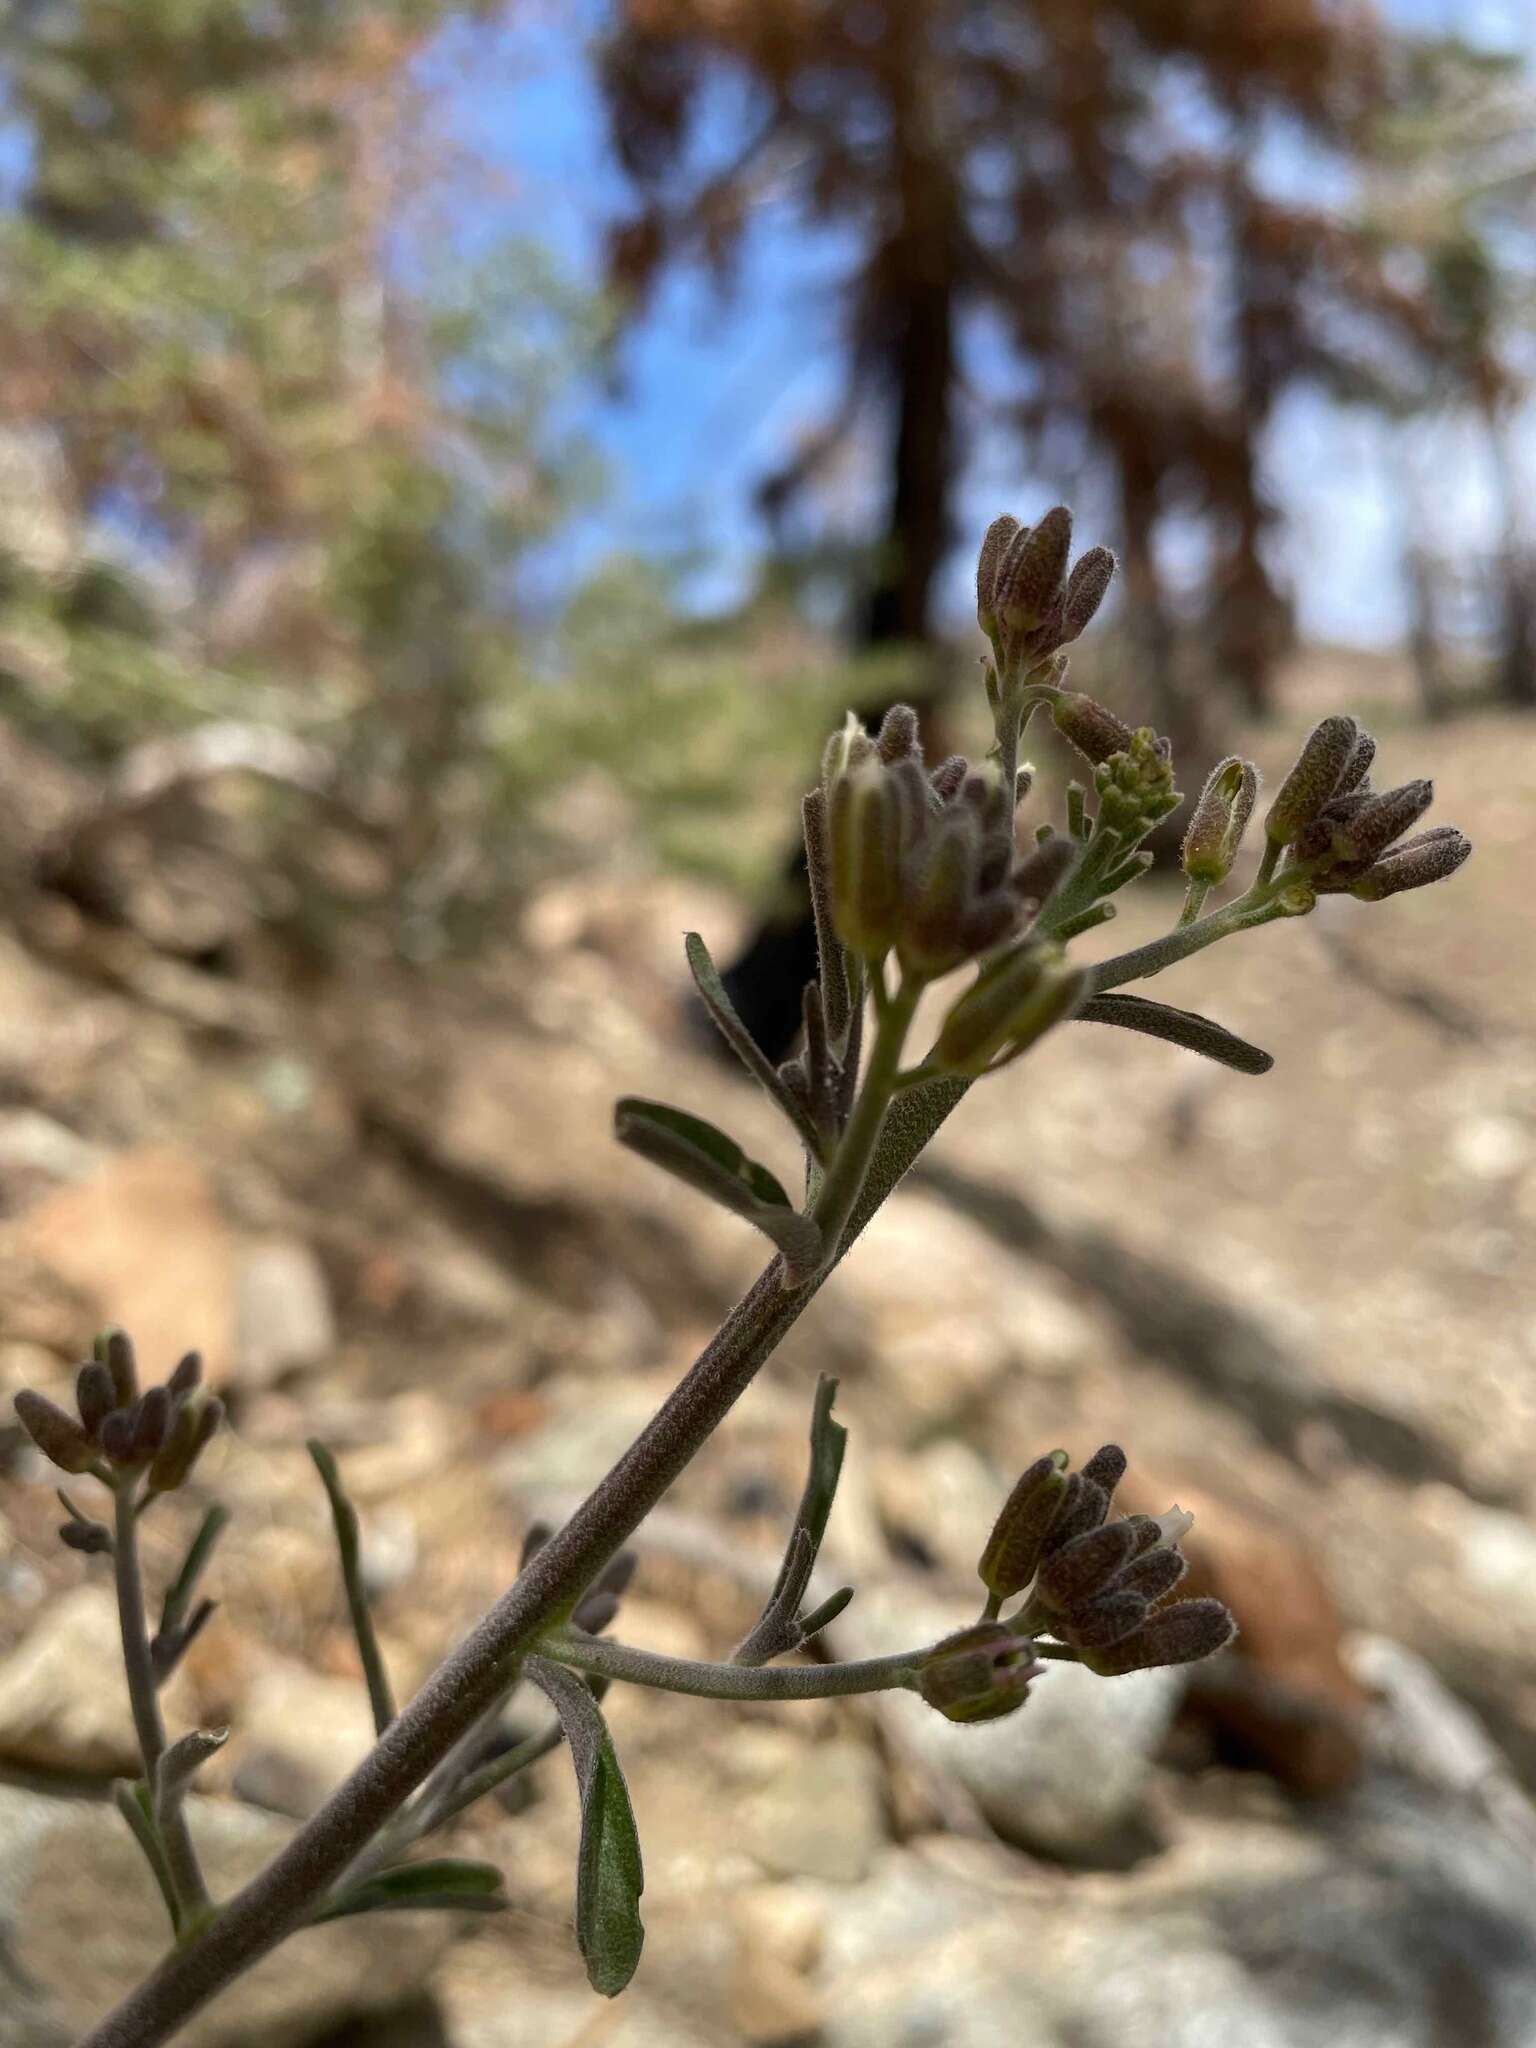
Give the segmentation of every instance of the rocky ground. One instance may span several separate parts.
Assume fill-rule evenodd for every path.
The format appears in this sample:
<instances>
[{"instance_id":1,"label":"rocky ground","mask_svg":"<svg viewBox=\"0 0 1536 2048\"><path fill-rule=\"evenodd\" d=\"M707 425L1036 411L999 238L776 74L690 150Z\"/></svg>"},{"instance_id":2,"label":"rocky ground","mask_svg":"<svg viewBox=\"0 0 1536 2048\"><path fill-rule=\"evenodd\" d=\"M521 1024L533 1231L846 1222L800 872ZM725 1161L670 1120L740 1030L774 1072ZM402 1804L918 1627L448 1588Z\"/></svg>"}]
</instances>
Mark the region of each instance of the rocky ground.
<instances>
[{"instance_id":1,"label":"rocky ground","mask_svg":"<svg viewBox=\"0 0 1536 2048\"><path fill-rule=\"evenodd\" d=\"M736 1710L615 1689L609 1704L646 1845L648 1951L635 1989L611 2007L587 1991L568 1934L577 1807L562 1755L460 1829L464 1848L502 1864L513 1911L495 1922L360 1920L304 1936L187 2032L210 2048L654 2048L762 2044L942 2048L1525 2048L1536 2035L1536 1529L1536 1297L1525 1252L1536 1217L1536 1058L1528 1017L1536 948L1536 751L1529 728L1480 714L1426 737L1387 704L1386 768L1438 776L1441 816L1472 831L1479 855L1452 887L1375 908L1346 903L1191 962L1155 992L1210 1012L1277 1054L1275 1073L1249 1081L1125 1034L1079 1025L972 1099L649 1529L622 1633L684 1654L722 1653L749 1622L797 1491L814 1377L834 1371L851 1442L826 1562L860 1590L831 1637L844 1656L903 1646L974 1611L973 1558L1011 1475L1042 1448L1127 1444L1132 1505L1194 1507L1196 1572L1240 1613L1241 1651L1213 1669L1102 1682L1054 1668L1019 1718L956 1731L909 1699ZM756 1266L747 1235L612 1146L610 1100L628 1090L701 1106L787 1170L791 1159L764 1105L679 1030L679 932L696 923L727 952L736 912L620 868L534 903L516 950L477 969L308 990L216 978L15 886L0 943L0 1385L58 1391L100 1321L123 1321L157 1364L199 1344L235 1423L188 1504L145 1526L151 1576L171 1569L200 1502L235 1511L214 1575L221 1606L170 1695L171 1721L232 1726L194 1823L225 1886L316 1804L367 1742L367 1714L305 1436L330 1440L363 1515L367 1567L392 1673L406 1692L512 1574L526 1522L570 1502L625 1443ZM63 2045L154 1954L157 1910L104 1792L134 1761L99 1564L61 1549L48 1476L14 1431L0 1434L0 2048ZM1116 951L1168 918L1150 894L1112 929Z\"/></svg>"}]
</instances>

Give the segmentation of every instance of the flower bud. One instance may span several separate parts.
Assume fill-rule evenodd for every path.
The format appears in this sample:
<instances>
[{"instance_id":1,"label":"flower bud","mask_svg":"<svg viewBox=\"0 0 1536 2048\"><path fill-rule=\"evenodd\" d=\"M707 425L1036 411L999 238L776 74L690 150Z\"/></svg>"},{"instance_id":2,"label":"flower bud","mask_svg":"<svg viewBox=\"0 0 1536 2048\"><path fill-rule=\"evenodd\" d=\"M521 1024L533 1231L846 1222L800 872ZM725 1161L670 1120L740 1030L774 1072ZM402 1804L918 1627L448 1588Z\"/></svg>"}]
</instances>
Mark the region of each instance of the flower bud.
<instances>
[{"instance_id":1,"label":"flower bud","mask_svg":"<svg viewBox=\"0 0 1536 2048\"><path fill-rule=\"evenodd\" d=\"M877 757L875 744L855 713L850 710L846 715L843 726L829 738L823 755L822 782L824 790L830 792L837 780Z\"/></svg>"},{"instance_id":2,"label":"flower bud","mask_svg":"<svg viewBox=\"0 0 1536 2048\"><path fill-rule=\"evenodd\" d=\"M1326 802L1339 791L1341 780L1353 758L1360 732L1355 720L1345 714L1324 719L1315 727L1279 790L1264 825L1268 838L1278 845L1287 845L1316 818Z\"/></svg>"},{"instance_id":3,"label":"flower bud","mask_svg":"<svg viewBox=\"0 0 1536 2048\"><path fill-rule=\"evenodd\" d=\"M197 1388L201 1383L203 1367L202 1355L194 1350L187 1353L182 1357L167 1383L167 1391L173 1400L180 1400Z\"/></svg>"},{"instance_id":4,"label":"flower bud","mask_svg":"<svg viewBox=\"0 0 1536 2048\"><path fill-rule=\"evenodd\" d=\"M1420 779L1370 798L1337 832L1335 843L1340 839L1347 842L1352 858L1365 860L1374 859L1403 835L1429 807L1433 799L1433 783L1426 779Z\"/></svg>"},{"instance_id":5,"label":"flower bud","mask_svg":"<svg viewBox=\"0 0 1536 2048\"><path fill-rule=\"evenodd\" d=\"M1091 1530L1057 1550L1040 1567L1035 1596L1052 1610L1064 1612L1092 1598L1131 1561L1137 1550L1137 1533L1126 1520L1116 1520Z\"/></svg>"},{"instance_id":6,"label":"flower bud","mask_svg":"<svg viewBox=\"0 0 1536 2048\"><path fill-rule=\"evenodd\" d=\"M854 952L868 959L880 959L891 948L900 927L902 886L900 866L901 810L897 792L887 773L870 758L853 770L839 775L831 788L829 800L830 881L832 914L839 938Z\"/></svg>"},{"instance_id":7,"label":"flower bud","mask_svg":"<svg viewBox=\"0 0 1536 2048\"><path fill-rule=\"evenodd\" d=\"M1236 1623L1222 1602L1207 1597L1180 1602L1155 1611L1136 1632L1111 1647L1087 1652L1081 1660L1099 1675L1112 1676L1158 1666L1168 1666L1198 1661L1226 1647L1236 1635Z\"/></svg>"},{"instance_id":8,"label":"flower bud","mask_svg":"<svg viewBox=\"0 0 1536 2048\"><path fill-rule=\"evenodd\" d=\"M1111 1443L1100 1447L1080 1469L1082 1479L1100 1488L1104 1495L1107 1508L1128 1467L1128 1461L1124 1451L1119 1445Z\"/></svg>"},{"instance_id":9,"label":"flower bud","mask_svg":"<svg viewBox=\"0 0 1536 2048\"><path fill-rule=\"evenodd\" d=\"M82 1424L90 1436L95 1436L105 1418L116 1404L116 1391L110 1370L104 1362L94 1360L84 1363L79 1369L76 1381L76 1401Z\"/></svg>"},{"instance_id":10,"label":"flower bud","mask_svg":"<svg viewBox=\"0 0 1536 2048\"><path fill-rule=\"evenodd\" d=\"M1001 1601L1022 1590L1035 1576L1046 1536L1067 1494L1066 1469L1069 1457L1065 1450L1057 1450L1036 1460L1019 1478L998 1517L978 1564L978 1574L990 1594Z\"/></svg>"},{"instance_id":11,"label":"flower bud","mask_svg":"<svg viewBox=\"0 0 1536 2048\"><path fill-rule=\"evenodd\" d=\"M1020 522L1010 515L1004 514L993 520L984 535L978 559L976 579L977 616L981 630L993 638L997 630L996 584L999 567L1009 547L1020 531Z\"/></svg>"},{"instance_id":12,"label":"flower bud","mask_svg":"<svg viewBox=\"0 0 1536 2048\"><path fill-rule=\"evenodd\" d=\"M135 1410L133 1451L134 1461L141 1462L154 1456L162 1446L171 1417L172 1406L168 1390L162 1385L149 1387L140 1398Z\"/></svg>"},{"instance_id":13,"label":"flower bud","mask_svg":"<svg viewBox=\"0 0 1536 2048\"><path fill-rule=\"evenodd\" d=\"M135 1348L127 1332L111 1328L97 1339L97 1356L103 1358L111 1373L116 1393L116 1404L124 1408L137 1397L138 1381Z\"/></svg>"},{"instance_id":14,"label":"flower bud","mask_svg":"<svg viewBox=\"0 0 1536 2048\"><path fill-rule=\"evenodd\" d=\"M1094 547L1086 552L1074 566L1067 582L1063 611L1062 643L1066 644L1076 640L1094 617L1110 585L1116 565L1113 553L1105 547Z\"/></svg>"},{"instance_id":15,"label":"flower bud","mask_svg":"<svg viewBox=\"0 0 1536 2048\"><path fill-rule=\"evenodd\" d=\"M974 984L958 998L942 1025L932 1057L949 1073L977 1077L1001 1056L1012 1057L1044 1034L1051 1026L1071 1015L1087 994L1087 971L1067 966L1059 948L1028 944L1013 949L985 968Z\"/></svg>"},{"instance_id":16,"label":"flower bud","mask_svg":"<svg viewBox=\"0 0 1536 2048\"><path fill-rule=\"evenodd\" d=\"M1193 880L1215 885L1225 880L1234 863L1254 805L1258 785L1257 770L1234 755L1214 768L1196 805L1183 842L1182 855L1184 872Z\"/></svg>"},{"instance_id":17,"label":"flower bud","mask_svg":"<svg viewBox=\"0 0 1536 2048\"><path fill-rule=\"evenodd\" d=\"M921 1668L919 1690L926 1701L949 1720L960 1723L974 1723L1003 1717L1023 1704L1031 1681L1045 1668L1036 1660L1033 1642L1001 1622L980 1622L941 1641L928 1652Z\"/></svg>"},{"instance_id":18,"label":"flower bud","mask_svg":"<svg viewBox=\"0 0 1536 2048\"><path fill-rule=\"evenodd\" d=\"M1350 885L1350 893L1361 901L1380 901L1407 890L1426 886L1452 875L1472 853L1472 845L1455 827L1438 827L1390 849L1385 856Z\"/></svg>"},{"instance_id":19,"label":"flower bud","mask_svg":"<svg viewBox=\"0 0 1536 2048\"><path fill-rule=\"evenodd\" d=\"M1096 766L1131 746L1132 732L1116 715L1084 693L1063 693L1052 709L1052 718L1057 727L1075 748Z\"/></svg>"},{"instance_id":20,"label":"flower bud","mask_svg":"<svg viewBox=\"0 0 1536 2048\"><path fill-rule=\"evenodd\" d=\"M929 780L931 788L941 802L948 802L959 790L969 771L969 763L963 755L952 755L932 771Z\"/></svg>"},{"instance_id":21,"label":"flower bud","mask_svg":"<svg viewBox=\"0 0 1536 2048\"><path fill-rule=\"evenodd\" d=\"M150 1493L172 1492L185 1482L207 1444L216 1432L224 1417L224 1404L218 1397L198 1392L177 1408L163 1444L150 1465L147 1482Z\"/></svg>"},{"instance_id":22,"label":"flower bud","mask_svg":"<svg viewBox=\"0 0 1536 2048\"><path fill-rule=\"evenodd\" d=\"M1342 772L1337 787L1337 795L1347 795L1367 788L1370 768L1376 754L1376 742L1368 732L1361 729Z\"/></svg>"},{"instance_id":23,"label":"flower bud","mask_svg":"<svg viewBox=\"0 0 1536 2048\"><path fill-rule=\"evenodd\" d=\"M38 1449L56 1465L67 1473L76 1474L89 1470L96 1457L95 1445L80 1424L60 1407L42 1394L25 1389L14 1395L14 1408L20 1422Z\"/></svg>"},{"instance_id":24,"label":"flower bud","mask_svg":"<svg viewBox=\"0 0 1536 2048\"><path fill-rule=\"evenodd\" d=\"M1017 532L999 562L994 590L995 611L1002 624L1011 631L1027 630L1044 616L1058 596L1070 553L1073 519L1066 507L1058 506L1047 512L1035 527Z\"/></svg>"},{"instance_id":25,"label":"flower bud","mask_svg":"<svg viewBox=\"0 0 1536 2048\"><path fill-rule=\"evenodd\" d=\"M949 972L971 955L965 926L975 898L982 845L982 828L973 810L959 804L948 807L934 826L934 841L919 885L903 919L899 951L903 965L918 974L936 977Z\"/></svg>"},{"instance_id":26,"label":"flower bud","mask_svg":"<svg viewBox=\"0 0 1536 2048\"><path fill-rule=\"evenodd\" d=\"M87 1555L111 1554L114 1546L110 1531L100 1522L74 1516L61 1525L58 1532L61 1542L67 1547Z\"/></svg>"},{"instance_id":27,"label":"flower bud","mask_svg":"<svg viewBox=\"0 0 1536 2048\"><path fill-rule=\"evenodd\" d=\"M875 745L880 759L888 764L910 757L921 759L917 713L905 704L896 704L887 711L876 737Z\"/></svg>"}]
</instances>

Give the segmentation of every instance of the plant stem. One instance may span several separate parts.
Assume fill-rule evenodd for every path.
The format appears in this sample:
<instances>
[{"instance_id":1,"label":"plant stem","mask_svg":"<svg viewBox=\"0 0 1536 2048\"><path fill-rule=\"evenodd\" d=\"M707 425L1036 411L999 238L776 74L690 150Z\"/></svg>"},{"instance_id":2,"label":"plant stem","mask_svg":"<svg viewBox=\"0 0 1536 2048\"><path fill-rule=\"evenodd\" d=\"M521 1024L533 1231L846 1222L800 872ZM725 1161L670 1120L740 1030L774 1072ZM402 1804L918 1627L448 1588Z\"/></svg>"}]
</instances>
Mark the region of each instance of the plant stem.
<instances>
[{"instance_id":1,"label":"plant stem","mask_svg":"<svg viewBox=\"0 0 1536 2048\"><path fill-rule=\"evenodd\" d=\"M579 1632L563 1631L546 1636L540 1643L541 1653L588 1674L694 1697L754 1701L795 1700L845 1697L915 1685L922 1650L844 1663L787 1666L741 1666L672 1658Z\"/></svg>"},{"instance_id":2,"label":"plant stem","mask_svg":"<svg viewBox=\"0 0 1536 2048\"><path fill-rule=\"evenodd\" d=\"M876 1031L857 1101L810 1213L825 1246L825 1272L834 1261L878 1145L890 1103L897 1090L902 1050L921 992L921 984L903 978L893 995L885 994L879 976L872 978L877 1014Z\"/></svg>"},{"instance_id":3,"label":"plant stem","mask_svg":"<svg viewBox=\"0 0 1536 2048\"><path fill-rule=\"evenodd\" d=\"M144 1767L144 1778L153 1795L159 1763L167 1745L159 1704L158 1683L151 1654L138 1549L136 1483L121 1480L114 1489L114 1568L123 1658L134 1725ZM177 1808L163 1817L160 1827L166 1862L178 1903L178 1932L189 1912L208 1907L209 1897L183 1813Z\"/></svg>"},{"instance_id":4,"label":"plant stem","mask_svg":"<svg viewBox=\"0 0 1536 2048\"><path fill-rule=\"evenodd\" d=\"M372 1752L273 1860L191 1940L170 1955L78 2044L78 2048L154 2048L299 1924L320 1894L345 1870L497 1696L508 1657L531 1647L624 1544L725 1417L816 1293L832 1266L795 1291L784 1289L777 1259L769 1265L625 1454L564 1525L535 1555L510 1589L399 1713ZM835 1257L846 1251L966 1093L968 1082L948 1079L902 1093L890 1106L878 1147Z\"/></svg>"},{"instance_id":5,"label":"plant stem","mask_svg":"<svg viewBox=\"0 0 1536 2048\"><path fill-rule=\"evenodd\" d=\"M1178 922L1180 928L1193 924L1199 916L1211 886L1209 882L1191 878L1188 882L1185 901Z\"/></svg>"},{"instance_id":6,"label":"plant stem","mask_svg":"<svg viewBox=\"0 0 1536 2048\"><path fill-rule=\"evenodd\" d=\"M1289 914L1278 900L1256 885L1245 896L1191 924L1181 926L1142 946L1090 968L1092 994L1103 993L1154 975L1216 942L1241 930L1252 929Z\"/></svg>"}]
</instances>

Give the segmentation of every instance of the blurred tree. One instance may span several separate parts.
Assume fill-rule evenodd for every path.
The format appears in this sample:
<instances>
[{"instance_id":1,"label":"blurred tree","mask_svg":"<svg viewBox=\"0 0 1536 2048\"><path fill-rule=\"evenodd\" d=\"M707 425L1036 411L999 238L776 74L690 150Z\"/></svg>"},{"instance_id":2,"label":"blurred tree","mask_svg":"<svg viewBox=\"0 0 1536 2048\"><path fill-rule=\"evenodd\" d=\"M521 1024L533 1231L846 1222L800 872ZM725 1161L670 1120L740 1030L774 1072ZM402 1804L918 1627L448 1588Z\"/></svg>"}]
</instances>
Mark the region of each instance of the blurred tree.
<instances>
[{"instance_id":1,"label":"blurred tree","mask_svg":"<svg viewBox=\"0 0 1536 2048\"><path fill-rule=\"evenodd\" d=\"M1448 41L1419 46L1403 78L1385 134L1381 167L1370 188L1363 217L1377 234L1413 251L1470 375L1442 378L1436 394L1442 413L1473 412L1486 438L1501 527L1494 577L1498 620L1495 686L1502 700L1521 709L1536 708L1536 542L1516 448L1516 427L1536 372L1531 340L1536 313L1536 88L1521 61ZM1427 532L1409 539L1421 674L1436 665L1433 588L1445 569Z\"/></svg>"},{"instance_id":2,"label":"blurred tree","mask_svg":"<svg viewBox=\"0 0 1536 2048\"><path fill-rule=\"evenodd\" d=\"M1214 669L1251 712L1264 709L1273 662L1290 628L1268 546L1275 515L1263 482L1263 441L1282 397L1302 379L1375 403L1413 404L1433 368L1461 371L1468 332L1447 321L1427 281L1402 279L1394 250L1344 208L1302 198L1284 167L1308 151L1317 188L1351 188L1407 46L1365 10L1309 0L1210 8L1169 0L620 0L618 24L598 52L616 145L640 204L612 235L613 272L639 303L664 264L702 258L724 279L757 200L784 195L808 218L851 229L857 249L847 278L847 405L769 492L781 504L876 400L885 423L886 512L861 617L865 639L932 637L934 583L951 535L965 323L980 314L1009 343L1024 395L1006 407L1043 468L1065 451L1106 465L1117 493L1131 611L1154 713L1178 740L1195 737L1157 545L1164 522L1179 514L1203 527L1210 555L1207 633ZM746 99L724 152L711 144L710 93L726 77Z\"/></svg>"},{"instance_id":3,"label":"blurred tree","mask_svg":"<svg viewBox=\"0 0 1536 2048\"><path fill-rule=\"evenodd\" d=\"M157 757L157 787L187 789L189 762L260 766L273 806L261 853L267 895L302 923L363 907L408 952L493 909L529 836L528 809L549 766L526 658L508 628L518 566L583 486L583 459L554 421L559 384L596 344L598 311L529 246L481 239L472 257L442 233L435 209L481 174L455 153L416 62L453 8L444 0L279 0L258 10L211 0L29 0L1 30L9 119L25 145L16 203L0 221L0 369L12 462L47 462L66 539L46 561L13 554L4 654L11 712L83 761L117 762L132 745L218 726L222 743ZM319 829L294 831L291 786L276 763L301 759L305 815L324 794ZM304 755L236 744L239 726L301 736Z\"/></svg>"}]
</instances>

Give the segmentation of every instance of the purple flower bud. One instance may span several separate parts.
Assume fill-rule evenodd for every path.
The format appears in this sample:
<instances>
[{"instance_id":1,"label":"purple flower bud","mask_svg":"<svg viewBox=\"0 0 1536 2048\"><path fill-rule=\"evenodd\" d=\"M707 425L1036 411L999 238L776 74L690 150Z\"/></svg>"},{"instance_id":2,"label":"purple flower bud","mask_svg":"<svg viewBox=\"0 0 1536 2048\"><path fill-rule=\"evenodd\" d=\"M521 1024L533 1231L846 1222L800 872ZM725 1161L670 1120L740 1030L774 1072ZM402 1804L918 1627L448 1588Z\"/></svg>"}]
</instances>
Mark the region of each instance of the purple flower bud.
<instances>
[{"instance_id":1,"label":"purple flower bud","mask_svg":"<svg viewBox=\"0 0 1536 2048\"><path fill-rule=\"evenodd\" d=\"M89 1435L95 1436L105 1418L116 1404L116 1393L110 1370L104 1362L94 1360L84 1363L79 1369L76 1381L76 1401L82 1423Z\"/></svg>"},{"instance_id":2,"label":"purple flower bud","mask_svg":"<svg viewBox=\"0 0 1536 2048\"><path fill-rule=\"evenodd\" d=\"M1003 626L1011 631L1026 631L1041 620L1059 594L1070 554L1073 518L1066 507L1058 506L1048 511L1033 529L1021 529L1009 543L998 566L994 590L995 611Z\"/></svg>"},{"instance_id":3,"label":"purple flower bud","mask_svg":"<svg viewBox=\"0 0 1536 2048\"><path fill-rule=\"evenodd\" d=\"M1219 1600L1201 1597L1156 1610L1136 1633L1111 1647L1087 1653L1082 1661L1102 1676L1122 1675L1135 1670L1200 1661L1227 1646L1236 1635L1236 1623Z\"/></svg>"},{"instance_id":4,"label":"purple flower bud","mask_svg":"<svg viewBox=\"0 0 1536 2048\"><path fill-rule=\"evenodd\" d=\"M1133 737L1131 730L1107 708L1082 693L1063 693L1052 709L1053 721L1070 743L1095 767L1129 748Z\"/></svg>"},{"instance_id":5,"label":"purple flower bud","mask_svg":"<svg viewBox=\"0 0 1536 2048\"><path fill-rule=\"evenodd\" d=\"M1137 1534L1123 1518L1091 1530L1053 1552L1040 1568L1036 1586L1036 1597L1054 1612L1069 1612L1105 1588L1136 1553Z\"/></svg>"},{"instance_id":6,"label":"purple flower bud","mask_svg":"<svg viewBox=\"0 0 1536 2048\"><path fill-rule=\"evenodd\" d=\"M1381 901L1400 892L1429 885L1453 874L1472 853L1471 843L1454 827L1439 827L1400 843L1350 885L1350 893L1362 901Z\"/></svg>"},{"instance_id":7,"label":"purple flower bud","mask_svg":"<svg viewBox=\"0 0 1536 2048\"><path fill-rule=\"evenodd\" d=\"M36 1446L58 1467L68 1473L76 1474L88 1471L96 1456L95 1446L80 1424L50 1399L32 1390L23 1389L14 1396L14 1408L20 1422Z\"/></svg>"},{"instance_id":8,"label":"purple flower bud","mask_svg":"<svg viewBox=\"0 0 1536 2048\"><path fill-rule=\"evenodd\" d=\"M202 1355L194 1350L184 1354L167 1383L167 1390L173 1400L180 1400L197 1388L201 1382L203 1367Z\"/></svg>"},{"instance_id":9,"label":"purple flower bud","mask_svg":"<svg viewBox=\"0 0 1536 2048\"><path fill-rule=\"evenodd\" d=\"M1316 818L1326 802L1339 791L1341 779L1353 757L1360 734L1355 720L1345 714L1324 719L1315 727L1280 788L1266 820L1266 835L1277 845L1287 845Z\"/></svg>"},{"instance_id":10,"label":"purple flower bud","mask_svg":"<svg viewBox=\"0 0 1536 2048\"><path fill-rule=\"evenodd\" d=\"M996 592L998 569L1010 546L1020 531L1020 522L1011 515L1004 514L993 520L987 529L982 541L977 565L976 582L977 617L982 630L990 636L995 634L997 626Z\"/></svg>"},{"instance_id":11,"label":"purple flower bud","mask_svg":"<svg viewBox=\"0 0 1536 2048\"><path fill-rule=\"evenodd\" d=\"M911 707L898 703L888 710L876 737L876 746L880 759L887 764L906 758L921 760L917 714Z\"/></svg>"},{"instance_id":12,"label":"purple flower bud","mask_svg":"<svg viewBox=\"0 0 1536 2048\"><path fill-rule=\"evenodd\" d=\"M1096 547L1087 551L1074 566L1067 583L1063 607L1062 644L1075 641L1094 617L1110 585L1116 566L1114 554L1105 547Z\"/></svg>"},{"instance_id":13,"label":"purple flower bud","mask_svg":"<svg viewBox=\"0 0 1536 2048\"><path fill-rule=\"evenodd\" d=\"M98 1354L108 1366L113 1379L116 1397L115 1405L125 1407L137 1397L138 1381L135 1350L131 1339L125 1331L113 1328L98 1338Z\"/></svg>"}]
</instances>

